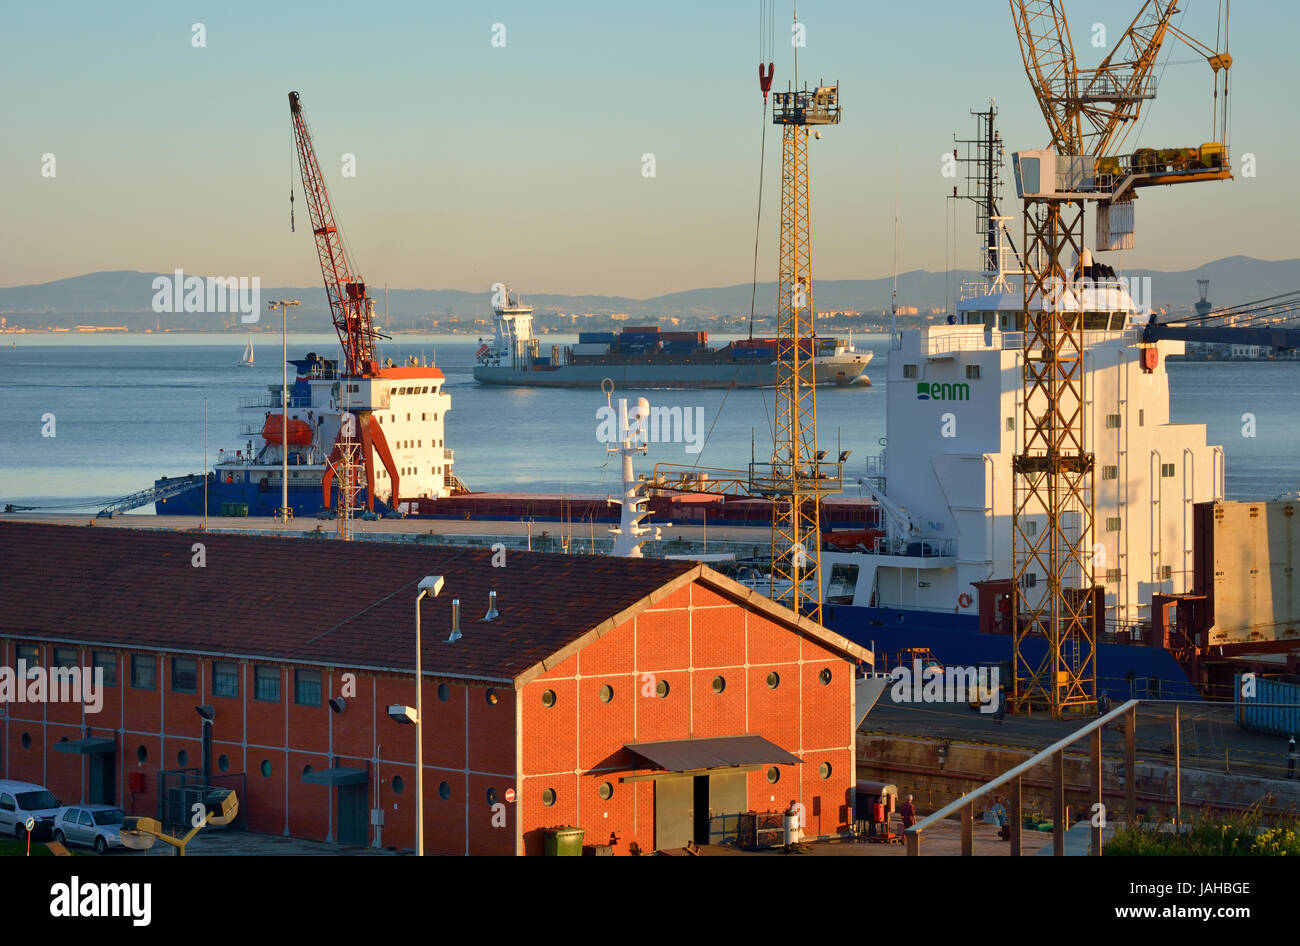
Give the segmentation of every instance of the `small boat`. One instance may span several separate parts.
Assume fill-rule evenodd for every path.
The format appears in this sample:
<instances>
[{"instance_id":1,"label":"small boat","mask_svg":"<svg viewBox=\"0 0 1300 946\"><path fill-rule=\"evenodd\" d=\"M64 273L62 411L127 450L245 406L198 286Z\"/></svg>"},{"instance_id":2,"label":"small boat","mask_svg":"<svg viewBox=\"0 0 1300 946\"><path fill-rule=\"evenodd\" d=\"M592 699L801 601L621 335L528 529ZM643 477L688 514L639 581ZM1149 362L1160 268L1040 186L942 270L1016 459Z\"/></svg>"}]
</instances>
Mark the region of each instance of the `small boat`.
<instances>
[{"instance_id":1,"label":"small boat","mask_svg":"<svg viewBox=\"0 0 1300 946\"><path fill-rule=\"evenodd\" d=\"M248 344L238 365L241 367L254 367L254 356L252 336L250 334Z\"/></svg>"}]
</instances>

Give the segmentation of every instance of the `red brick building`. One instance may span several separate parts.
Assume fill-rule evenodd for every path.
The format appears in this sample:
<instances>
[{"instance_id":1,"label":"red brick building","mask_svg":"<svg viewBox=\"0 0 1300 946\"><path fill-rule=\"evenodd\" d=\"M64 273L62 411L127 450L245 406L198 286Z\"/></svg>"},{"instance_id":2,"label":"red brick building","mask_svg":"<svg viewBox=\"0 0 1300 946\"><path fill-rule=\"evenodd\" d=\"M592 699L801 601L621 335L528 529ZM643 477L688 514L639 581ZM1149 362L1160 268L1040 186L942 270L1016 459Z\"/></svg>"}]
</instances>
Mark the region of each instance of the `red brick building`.
<instances>
[{"instance_id":1,"label":"red brick building","mask_svg":"<svg viewBox=\"0 0 1300 946\"><path fill-rule=\"evenodd\" d=\"M545 826L581 826L588 844L614 843L615 854L734 838L738 812L802 806L808 836L832 835L847 827L854 774L854 663L868 655L855 645L707 568L693 563L510 552L504 567L493 567L489 549L0 523L0 666L101 667L108 671L98 714L79 703L11 702L3 708L0 774L49 786L65 803L104 800L137 814L158 814L160 785L177 786L181 769L194 781L207 760L211 776L228 784L242 775L241 808L249 830L352 844L414 847L415 727L390 720L387 705L414 704L415 586L425 575L443 575L444 590L421 605L426 852L431 853L541 853ZM460 640L448 641L453 599L460 599ZM490 591L497 591L497 617L485 621Z\"/></svg>"}]
</instances>

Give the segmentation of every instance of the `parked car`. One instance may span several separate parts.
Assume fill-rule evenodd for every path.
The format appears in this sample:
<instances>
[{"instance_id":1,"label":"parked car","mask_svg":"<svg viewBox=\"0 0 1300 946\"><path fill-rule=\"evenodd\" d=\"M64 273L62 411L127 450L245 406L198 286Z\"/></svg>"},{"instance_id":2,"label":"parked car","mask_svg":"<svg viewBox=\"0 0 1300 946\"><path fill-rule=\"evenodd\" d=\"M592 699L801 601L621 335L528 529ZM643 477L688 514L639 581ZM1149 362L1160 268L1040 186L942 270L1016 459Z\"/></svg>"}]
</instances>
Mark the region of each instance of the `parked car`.
<instances>
[{"instance_id":1,"label":"parked car","mask_svg":"<svg viewBox=\"0 0 1300 946\"><path fill-rule=\"evenodd\" d=\"M33 783L5 780L0 780L0 836L13 836L23 840L27 838L26 820L30 817L35 822L32 832L32 839L47 839L52 836L56 817L62 803L50 792L42 786Z\"/></svg>"},{"instance_id":2,"label":"parked car","mask_svg":"<svg viewBox=\"0 0 1300 946\"><path fill-rule=\"evenodd\" d=\"M112 848L124 849L121 833L125 817L122 808L101 804L66 806L59 812L54 829L54 839L64 844L80 844L93 847L97 853L102 855Z\"/></svg>"}]
</instances>

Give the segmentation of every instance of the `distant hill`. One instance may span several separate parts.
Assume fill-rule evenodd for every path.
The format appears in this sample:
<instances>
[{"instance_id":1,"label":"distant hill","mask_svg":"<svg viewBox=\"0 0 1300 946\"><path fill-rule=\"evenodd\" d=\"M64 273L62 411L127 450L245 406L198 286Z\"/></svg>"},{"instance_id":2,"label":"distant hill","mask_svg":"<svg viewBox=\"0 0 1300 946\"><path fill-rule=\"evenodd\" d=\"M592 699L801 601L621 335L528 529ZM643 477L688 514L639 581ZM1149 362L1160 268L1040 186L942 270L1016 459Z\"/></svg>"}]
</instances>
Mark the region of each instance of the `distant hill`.
<instances>
[{"instance_id":1,"label":"distant hill","mask_svg":"<svg viewBox=\"0 0 1300 946\"><path fill-rule=\"evenodd\" d=\"M40 284L0 288L0 312L11 326L95 324L124 324L133 329L152 328L157 320L163 327L220 330L221 316L201 313L155 315L152 309L153 281L159 274L128 271L92 273ZM1210 278L1210 300L1221 305L1255 300L1300 288L1300 260L1265 261L1237 255L1181 272L1125 270L1125 276L1149 276L1156 307L1187 308L1197 300L1196 278ZM630 319L653 321L662 317L703 320L749 313L751 285L742 285L684 290L647 299L594 295L529 294L526 287L516 287L539 312L627 313ZM490 293L447 289L390 289L389 310L394 325L428 326L436 318L445 327L449 318L458 319L463 327L477 318L490 319ZM850 309L870 313L888 309L893 286L892 277L868 280L823 280L815 282L815 304L818 311ZM965 283L979 280L974 271L939 272L911 271L898 276L899 306L916 306L923 312L942 305ZM299 324L320 322L320 329L328 325L328 311L323 288L318 284L306 287L261 287L261 304L276 298L297 298L303 302L294 319ZM758 310L770 314L777 286L767 281L758 286ZM383 293L377 291L377 309L383 310Z\"/></svg>"}]
</instances>

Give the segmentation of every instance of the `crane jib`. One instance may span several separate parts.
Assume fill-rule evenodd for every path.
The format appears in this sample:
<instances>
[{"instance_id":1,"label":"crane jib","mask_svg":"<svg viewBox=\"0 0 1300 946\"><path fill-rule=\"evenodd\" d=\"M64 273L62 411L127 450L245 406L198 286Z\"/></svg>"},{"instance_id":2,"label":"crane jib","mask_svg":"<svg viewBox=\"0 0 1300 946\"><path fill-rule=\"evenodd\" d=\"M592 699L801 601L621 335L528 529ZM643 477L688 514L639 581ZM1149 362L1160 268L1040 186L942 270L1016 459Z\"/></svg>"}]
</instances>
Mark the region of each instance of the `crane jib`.
<instances>
[{"instance_id":1,"label":"crane jib","mask_svg":"<svg viewBox=\"0 0 1300 946\"><path fill-rule=\"evenodd\" d=\"M313 230L314 234L318 236L324 234L337 232L337 228L333 226L327 226Z\"/></svg>"}]
</instances>

